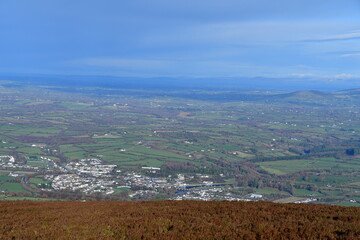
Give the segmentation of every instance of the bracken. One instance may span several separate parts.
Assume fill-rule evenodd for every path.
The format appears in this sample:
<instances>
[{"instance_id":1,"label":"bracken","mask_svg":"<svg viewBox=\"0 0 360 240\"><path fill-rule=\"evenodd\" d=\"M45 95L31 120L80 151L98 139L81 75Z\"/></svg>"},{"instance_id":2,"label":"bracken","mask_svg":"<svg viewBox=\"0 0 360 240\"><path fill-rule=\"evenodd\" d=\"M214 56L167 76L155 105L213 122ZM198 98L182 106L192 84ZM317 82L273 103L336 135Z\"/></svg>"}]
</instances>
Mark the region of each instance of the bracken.
<instances>
[{"instance_id":1,"label":"bracken","mask_svg":"<svg viewBox=\"0 0 360 240\"><path fill-rule=\"evenodd\" d=\"M0 202L0 239L268 239L360 239L360 208L319 205L299 204L278 204L266 202L215 202L181 201L124 202Z\"/></svg>"}]
</instances>

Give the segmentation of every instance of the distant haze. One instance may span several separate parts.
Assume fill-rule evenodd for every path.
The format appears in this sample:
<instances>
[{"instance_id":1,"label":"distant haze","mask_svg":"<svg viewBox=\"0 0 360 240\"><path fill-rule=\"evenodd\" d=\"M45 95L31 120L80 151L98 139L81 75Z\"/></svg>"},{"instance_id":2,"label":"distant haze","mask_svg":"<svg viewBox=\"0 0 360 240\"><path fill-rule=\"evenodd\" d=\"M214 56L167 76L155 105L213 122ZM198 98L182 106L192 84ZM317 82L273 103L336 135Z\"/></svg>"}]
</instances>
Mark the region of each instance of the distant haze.
<instances>
[{"instance_id":1,"label":"distant haze","mask_svg":"<svg viewBox=\"0 0 360 240\"><path fill-rule=\"evenodd\" d=\"M259 77L216 77L212 78L170 77L119 77L115 76L85 75L45 75L33 74L13 75L0 75L0 80L9 80L19 84L19 86L27 85L32 86L50 86L73 87L81 88L86 87L125 89L164 90L212 90L228 91L237 90L245 91L249 90L272 91L287 91L308 90L335 91L358 88L360 87L360 79L316 79L308 77L300 78L281 78Z\"/></svg>"}]
</instances>

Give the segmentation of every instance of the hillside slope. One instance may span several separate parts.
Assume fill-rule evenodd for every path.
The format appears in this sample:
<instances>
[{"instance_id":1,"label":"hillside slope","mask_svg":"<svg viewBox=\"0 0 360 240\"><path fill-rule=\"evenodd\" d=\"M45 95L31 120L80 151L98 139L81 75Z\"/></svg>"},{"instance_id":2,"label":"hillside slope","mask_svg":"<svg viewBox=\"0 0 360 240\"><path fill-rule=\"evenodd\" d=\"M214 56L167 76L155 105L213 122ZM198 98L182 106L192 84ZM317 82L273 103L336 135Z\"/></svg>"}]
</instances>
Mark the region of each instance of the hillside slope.
<instances>
[{"instance_id":1,"label":"hillside slope","mask_svg":"<svg viewBox=\"0 0 360 240\"><path fill-rule=\"evenodd\" d=\"M350 208L334 206L295 204L279 204L264 202L208 202L186 201L156 201L152 202L0 202L0 239L357 239L360 235L360 208Z\"/></svg>"}]
</instances>

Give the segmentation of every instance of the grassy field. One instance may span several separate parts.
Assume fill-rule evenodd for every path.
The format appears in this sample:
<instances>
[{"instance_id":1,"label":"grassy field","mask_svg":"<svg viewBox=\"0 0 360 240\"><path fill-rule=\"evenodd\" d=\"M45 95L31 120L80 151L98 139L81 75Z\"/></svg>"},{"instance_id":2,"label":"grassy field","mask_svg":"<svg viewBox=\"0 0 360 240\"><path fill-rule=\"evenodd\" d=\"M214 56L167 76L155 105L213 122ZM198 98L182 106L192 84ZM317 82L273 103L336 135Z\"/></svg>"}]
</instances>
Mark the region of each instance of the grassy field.
<instances>
[{"instance_id":1,"label":"grassy field","mask_svg":"<svg viewBox=\"0 0 360 240\"><path fill-rule=\"evenodd\" d=\"M10 172L29 176L33 173L44 175L43 171L58 175L59 168L53 169L48 161L39 160L41 156L56 160L57 166L64 166L68 163L85 158L98 158L106 164L116 164L118 170L141 172L144 166L162 168L158 176L186 174L199 182L205 181L195 174L208 174L211 181L220 182L231 180L231 184L241 192L249 191L261 193L271 201L273 196L291 194L295 197L313 195L326 203L345 204L353 200L359 201L360 183L360 167L359 156L345 153L347 149L357 148L360 129L358 100L344 96L336 101L316 97L309 102L302 93L287 94L292 95L279 99L275 97L279 93L267 92L246 93L260 100L233 99L221 101L213 96L243 95L243 92L227 93L201 91L193 94L201 98L191 98L183 92L179 93L126 90L124 95L118 94L116 89L106 89L112 94L98 95L105 89L82 89L76 92L66 92L54 91L42 87L21 89L22 94L18 94L12 89L4 87L0 89L8 94L6 100L0 102L0 109L7 109L0 113L0 154L16 156L16 163L22 166L17 169L8 168L6 157L0 159L5 174L0 174L0 183L3 188L12 189L8 184L19 183L21 177L15 178L8 176ZM31 186L42 182L30 176ZM134 94L129 96L128 91Z\"/></svg>"},{"instance_id":2,"label":"grassy field","mask_svg":"<svg viewBox=\"0 0 360 240\"><path fill-rule=\"evenodd\" d=\"M21 185L20 183L4 183L0 185L0 191L15 192L27 192Z\"/></svg>"},{"instance_id":3,"label":"grassy field","mask_svg":"<svg viewBox=\"0 0 360 240\"><path fill-rule=\"evenodd\" d=\"M305 160L286 160L276 161L264 162L259 164L261 168L271 173L278 175L282 175L295 172L307 170L321 170L334 168L345 169L359 169L360 165L356 165L351 163L350 161L346 161L346 159L326 158L315 158L317 159Z\"/></svg>"}]
</instances>

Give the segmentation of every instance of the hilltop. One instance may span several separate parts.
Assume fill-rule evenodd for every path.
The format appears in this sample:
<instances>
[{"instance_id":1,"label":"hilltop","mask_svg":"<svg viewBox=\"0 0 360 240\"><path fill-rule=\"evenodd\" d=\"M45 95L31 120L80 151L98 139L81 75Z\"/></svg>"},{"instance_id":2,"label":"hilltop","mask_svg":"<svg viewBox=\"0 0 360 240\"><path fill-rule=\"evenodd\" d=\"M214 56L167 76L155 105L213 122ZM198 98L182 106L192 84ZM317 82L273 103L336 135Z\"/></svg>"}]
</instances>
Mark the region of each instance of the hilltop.
<instances>
[{"instance_id":1,"label":"hilltop","mask_svg":"<svg viewBox=\"0 0 360 240\"><path fill-rule=\"evenodd\" d=\"M356 239L360 234L360 208L302 204L280 204L265 202L218 202L176 201L128 202L13 202L0 202L0 231L1 239Z\"/></svg>"},{"instance_id":2,"label":"hilltop","mask_svg":"<svg viewBox=\"0 0 360 240\"><path fill-rule=\"evenodd\" d=\"M357 89L349 89L336 92L339 95L345 95L356 96L360 95L360 88L355 88Z\"/></svg>"}]
</instances>

